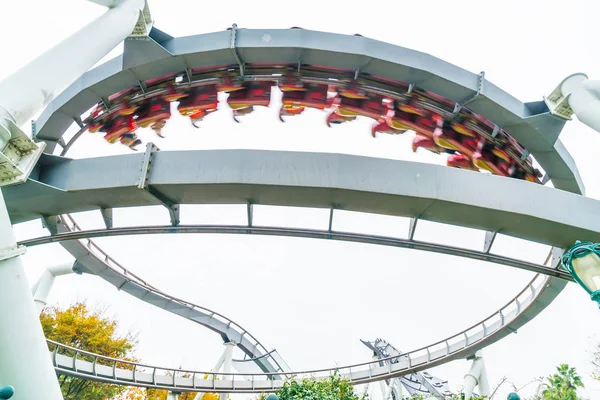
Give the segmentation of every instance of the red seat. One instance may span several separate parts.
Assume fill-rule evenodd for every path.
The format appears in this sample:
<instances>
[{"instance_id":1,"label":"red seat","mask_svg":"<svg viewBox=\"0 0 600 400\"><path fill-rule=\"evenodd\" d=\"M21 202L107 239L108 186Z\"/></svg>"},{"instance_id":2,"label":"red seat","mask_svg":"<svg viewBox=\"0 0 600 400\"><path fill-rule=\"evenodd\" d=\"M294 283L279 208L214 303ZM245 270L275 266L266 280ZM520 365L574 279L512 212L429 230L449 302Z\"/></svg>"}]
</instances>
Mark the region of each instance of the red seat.
<instances>
[{"instance_id":1,"label":"red seat","mask_svg":"<svg viewBox=\"0 0 600 400\"><path fill-rule=\"evenodd\" d=\"M123 135L135 132L137 128L133 115L125 116L120 115L117 113L113 113L114 118L109 119L104 123L103 131L105 134L104 138L110 143L114 143L122 137Z\"/></svg>"},{"instance_id":2,"label":"red seat","mask_svg":"<svg viewBox=\"0 0 600 400\"><path fill-rule=\"evenodd\" d=\"M417 133L417 134L413 140L412 144L412 148L413 152L416 152L418 148L423 148L434 153L439 154L445 152L445 149L437 145L433 139L433 138Z\"/></svg>"},{"instance_id":3,"label":"red seat","mask_svg":"<svg viewBox=\"0 0 600 400\"><path fill-rule=\"evenodd\" d=\"M139 126L144 128L150 126L156 122L162 120L168 120L171 116L170 107L170 103L159 96L151 98L139 108L136 121Z\"/></svg>"},{"instance_id":4,"label":"red seat","mask_svg":"<svg viewBox=\"0 0 600 400\"><path fill-rule=\"evenodd\" d=\"M244 89L230 92L227 101L233 111L234 119L237 122L236 116L246 115L254 111L254 106L263 106L268 107L270 103L270 98L272 82L249 82L244 84Z\"/></svg>"},{"instance_id":5,"label":"red seat","mask_svg":"<svg viewBox=\"0 0 600 400\"><path fill-rule=\"evenodd\" d=\"M195 123L202 120L207 115L217 110L218 106L218 96L217 85L206 85L192 88L187 96L183 98L179 101L178 110L181 115L190 117L192 123L195 127L199 127Z\"/></svg>"},{"instance_id":6,"label":"red seat","mask_svg":"<svg viewBox=\"0 0 600 400\"><path fill-rule=\"evenodd\" d=\"M308 84L302 87L302 90L287 90L283 91L282 100L282 106L280 110L280 120L282 116L300 115L306 108L312 108L321 110L326 109L329 103L327 89L328 91L327 85L312 84Z\"/></svg>"}]
</instances>

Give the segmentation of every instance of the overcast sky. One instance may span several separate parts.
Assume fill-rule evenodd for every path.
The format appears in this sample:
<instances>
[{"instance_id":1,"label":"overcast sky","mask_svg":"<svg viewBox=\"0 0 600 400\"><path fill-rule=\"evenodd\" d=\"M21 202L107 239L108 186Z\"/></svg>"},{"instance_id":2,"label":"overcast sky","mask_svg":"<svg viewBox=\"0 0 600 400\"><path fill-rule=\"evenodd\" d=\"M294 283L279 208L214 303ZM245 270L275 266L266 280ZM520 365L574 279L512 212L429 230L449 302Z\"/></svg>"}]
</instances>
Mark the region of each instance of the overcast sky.
<instances>
[{"instance_id":1,"label":"overcast sky","mask_svg":"<svg viewBox=\"0 0 600 400\"><path fill-rule=\"evenodd\" d=\"M532 273L470 260L408 250L304 239L203 235L104 238L97 242L125 266L168 293L223 313L245 327L268 347L276 348L294 370L311 369L367 361L371 354L358 340L384 337L401 350L415 349L456 333L489 315L518 293L532 277ZM465 1L390 1L342 7L341 2L214 2L153 0L150 5L157 27L175 37L223 30L235 23L242 28L286 28L293 27L366 36L431 54L475 73L485 70L487 79L523 101L535 101L550 93L562 79L573 72L586 72L593 79L600 79L596 29L591 20L600 10L593 0ZM412 135L370 137L368 119L327 129L322 112L309 112L282 125L277 119L277 97L272 108L259 110L235 125L227 107L206 118L199 131L175 114L164 131L167 139L158 139L152 132L140 131L141 138L155 142L162 150L234 148L332 152L443 164L441 156L410 150ZM586 396L600 399L600 384L591 381L591 352L600 339L600 312L580 287L570 283L554 303L517 333L483 350L492 387L506 376L519 387L551 371L563 361L577 367L587 385ZM122 330L139 332L138 356L147 363L194 369L211 369L223 349L218 335L125 295L100 279L88 275L58 278L49 302L66 306L79 299L104 306L120 321ZM0 76L6 76L101 14L103 8L82 0L24 0L3 2L0 32L4 38ZM560 137L576 160L589 196L600 199L600 183L597 179L600 136L575 120L567 125ZM328 211L256 206L254 224L327 228ZM339 212L333 229L405 236L406 219ZM415 238L478 249L483 244L484 232L420 221ZM187 206L182 208L182 223L244 223L245 206ZM24 259L32 285L46 266L71 258L58 244L30 249ZM500 236L492 252L542 263L549 247ZM168 224L168 213L162 208L115 210L115 226ZM100 135L87 134L73 148L69 156L76 158L129 153L123 146L106 144ZM452 388L458 391L469 362L458 361L433 369L431 373L449 380ZM15 227L19 239L46 234L38 220ZM101 227L99 212L77 215L85 228ZM502 400L511 389L507 384L498 391ZM534 384L520 393L531 394Z\"/></svg>"}]
</instances>

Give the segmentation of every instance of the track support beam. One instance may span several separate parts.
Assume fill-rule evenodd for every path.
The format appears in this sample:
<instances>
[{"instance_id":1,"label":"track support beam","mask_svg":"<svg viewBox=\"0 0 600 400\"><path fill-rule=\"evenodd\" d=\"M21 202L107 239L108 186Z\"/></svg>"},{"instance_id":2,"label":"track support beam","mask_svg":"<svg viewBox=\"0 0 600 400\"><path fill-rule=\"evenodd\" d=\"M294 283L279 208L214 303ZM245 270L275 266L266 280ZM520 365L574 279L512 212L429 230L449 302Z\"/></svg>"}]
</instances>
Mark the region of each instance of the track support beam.
<instances>
[{"instance_id":1,"label":"track support beam","mask_svg":"<svg viewBox=\"0 0 600 400\"><path fill-rule=\"evenodd\" d=\"M148 195L158 202L168 210L170 216L171 226L177 226L180 222L180 209L179 205L169 199L157 190L149 186L149 181L152 165L153 158L156 152L160 151L160 149L152 143L147 143L146 149L142 163L141 173L138 185L138 188L145 191Z\"/></svg>"},{"instance_id":2,"label":"track support beam","mask_svg":"<svg viewBox=\"0 0 600 400\"><path fill-rule=\"evenodd\" d=\"M113 209L111 208L102 208L101 211L102 216L106 229L112 229L113 227Z\"/></svg>"},{"instance_id":3,"label":"track support beam","mask_svg":"<svg viewBox=\"0 0 600 400\"><path fill-rule=\"evenodd\" d=\"M56 235L58 232L58 225L60 222L60 217L56 216L43 216L42 219L42 224L43 228L48 229L51 235Z\"/></svg>"},{"instance_id":4,"label":"track support beam","mask_svg":"<svg viewBox=\"0 0 600 400\"><path fill-rule=\"evenodd\" d=\"M414 217L410 219L409 225L408 236L408 240L413 240L416 229L417 224L418 220L418 217Z\"/></svg>"},{"instance_id":5,"label":"track support beam","mask_svg":"<svg viewBox=\"0 0 600 400\"><path fill-rule=\"evenodd\" d=\"M485 237L483 251L484 253L489 254L490 252L496 237L497 233L497 232L486 231L485 233Z\"/></svg>"},{"instance_id":6,"label":"track support beam","mask_svg":"<svg viewBox=\"0 0 600 400\"><path fill-rule=\"evenodd\" d=\"M245 73L245 64L241 58L237 50L237 24L234 23L231 28L230 49L231 47L232 52L240 70L240 76L244 77Z\"/></svg>"},{"instance_id":7,"label":"track support beam","mask_svg":"<svg viewBox=\"0 0 600 400\"><path fill-rule=\"evenodd\" d=\"M565 249L554 247L552 247L551 252L552 257L551 258L551 267L554 269L558 269L561 265L561 258L565 251Z\"/></svg>"},{"instance_id":8,"label":"track support beam","mask_svg":"<svg viewBox=\"0 0 600 400\"><path fill-rule=\"evenodd\" d=\"M247 224L249 228L252 228L253 224L253 202L251 201L250 200L247 204Z\"/></svg>"}]
</instances>

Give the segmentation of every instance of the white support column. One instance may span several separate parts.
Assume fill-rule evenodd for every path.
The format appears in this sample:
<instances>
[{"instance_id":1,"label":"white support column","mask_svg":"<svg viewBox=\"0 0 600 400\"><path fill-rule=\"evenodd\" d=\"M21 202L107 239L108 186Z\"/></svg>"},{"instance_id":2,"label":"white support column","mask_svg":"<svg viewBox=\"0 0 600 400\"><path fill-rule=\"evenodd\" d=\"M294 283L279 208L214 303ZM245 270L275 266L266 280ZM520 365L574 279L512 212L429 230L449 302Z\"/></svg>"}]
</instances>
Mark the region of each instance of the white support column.
<instances>
[{"instance_id":1,"label":"white support column","mask_svg":"<svg viewBox=\"0 0 600 400\"><path fill-rule=\"evenodd\" d=\"M385 381L381 380L380 379L379 384L380 390L382 398L382 399L387 400L386 394L387 390L387 385L386 387Z\"/></svg>"},{"instance_id":2,"label":"white support column","mask_svg":"<svg viewBox=\"0 0 600 400\"><path fill-rule=\"evenodd\" d=\"M216 377L223 366L224 372L230 372L232 364L233 349L237 344L229 342L225 344L225 349L216 363L212 371L215 377ZM194 400L203 400L206 393L200 392L195 396ZM226 366L228 362L229 366Z\"/></svg>"},{"instance_id":3,"label":"white support column","mask_svg":"<svg viewBox=\"0 0 600 400\"><path fill-rule=\"evenodd\" d=\"M481 396L490 396L490 389L487 371L483 357L480 357L482 367L480 375L478 389L480 397Z\"/></svg>"},{"instance_id":4,"label":"white support column","mask_svg":"<svg viewBox=\"0 0 600 400\"><path fill-rule=\"evenodd\" d=\"M470 399L476 386L479 386L480 395L489 395L489 386L484 362L481 351L478 351L475 355L470 369L464 378L464 393L466 399Z\"/></svg>"},{"instance_id":5,"label":"white support column","mask_svg":"<svg viewBox=\"0 0 600 400\"><path fill-rule=\"evenodd\" d=\"M226 348L224 354L223 373L230 373L232 368L233 351L236 345L234 342L230 342L225 343ZM227 400L229 394L225 393L220 393L220 400ZM222 380L230 380L233 378L230 376L224 375Z\"/></svg>"},{"instance_id":6,"label":"white support column","mask_svg":"<svg viewBox=\"0 0 600 400\"><path fill-rule=\"evenodd\" d=\"M26 123L62 91L101 59L132 33L145 6L145 0L125 0L65 40L43 54L7 78L0 82L0 109L4 109L4 113L0 112L0 117L11 118L18 127Z\"/></svg>"},{"instance_id":7,"label":"white support column","mask_svg":"<svg viewBox=\"0 0 600 400\"><path fill-rule=\"evenodd\" d=\"M179 398L179 393L172 392L168 392L166 400L178 400Z\"/></svg>"},{"instance_id":8,"label":"white support column","mask_svg":"<svg viewBox=\"0 0 600 400\"><path fill-rule=\"evenodd\" d=\"M396 394L398 399L403 399L404 397L403 390L403 386L400 380L401 379L395 378L393 382L394 382Z\"/></svg>"},{"instance_id":9,"label":"white support column","mask_svg":"<svg viewBox=\"0 0 600 400\"><path fill-rule=\"evenodd\" d=\"M569 119L574 113L580 121L596 131L600 133L600 81L596 80L589 80L586 74L580 73L576 73L564 79L550 95L544 99L551 112L556 115Z\"/></svg>"},{"instance_id":10,"label":"white support column","mask_svg":"<svg viewBox=\"0 0 600 400\"><path fill-rule=\"evenodd\" d=\"M44 271L40 278L32 288L32 292L38 315L42 312L43 308L46 306L48 297L52 288L55 278L62 275L73 273L73 262L60 264L50 267Z\"/></svg>"},{"instance_id":11,"label":"white support column","mask_svg":"<svg viewBox=\"0 0 600 400\"><path fill-rule=\"evenodd\" d=\"M63 399L52 363L48 353L48 349L27 279L14 236L3 197L0 194L0 352L2 359L0 363L0 375L3 384L9 384L15 388L15 399L34 399L59 400Z\"/></svg>"},{"instance_id":12,"label":"white support column","mask_svg":"<svg viewBox=\"0 0 600 400\"><path fill-rule=\"evenodd\" d=\"M0 364L0 375L4 383L14 386L16 399L30 399L63 400L48 350L20 255L23 251L17 246L4 200L0 194L0 353L2 357ZM0 122L9 121L19 126L25 124L63 89L74 81L115 47L132 32L145 5L145 0L125 0L118 6L109 10L102 16L33 61L0 83Z\"/></svg>"}]
</instances>

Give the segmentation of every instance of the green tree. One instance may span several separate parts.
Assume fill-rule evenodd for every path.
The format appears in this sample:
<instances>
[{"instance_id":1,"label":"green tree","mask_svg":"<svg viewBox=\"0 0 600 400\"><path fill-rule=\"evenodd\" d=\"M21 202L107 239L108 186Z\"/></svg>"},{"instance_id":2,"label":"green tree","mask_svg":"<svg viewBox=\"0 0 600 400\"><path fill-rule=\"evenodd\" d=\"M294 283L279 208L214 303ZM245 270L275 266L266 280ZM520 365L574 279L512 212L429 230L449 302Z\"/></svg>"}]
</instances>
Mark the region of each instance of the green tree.
<instances>
[{"instance_id":1,"label":"green tree","mask_svg":"<svg viewBox=\"0 0 600 400\"><path fill-rule=\"evenodd\" d=\"M359 396L355 393L353 387L348 380L342 378L337 372L325 379L303 379L302 381L290 380L285 382L282 388L276 391L279 400L298 400L302 399L319 400L364 400L368 399L368 395ZM258 399L265 400L268 396L263 394Z\"/></svg>"},{"instance_id":2,"label":"green tree","mask_svg":"<svg viewBox=\"0 0 600 400\"><path fill-rule=\"evenodd\" d=\"M130 361L137 361L132 354L137 342L135 336L128 334L122 337L117 334L118 323L104 315L106 310L90 310L85 303L79 302L64 310L56 306L45 308L41 314L40 318L44 333L48 339L79 349L103 355L109 357L122 359ZM126 387L104 384L63 375L59 375L58 379L65 399L90 400L103 400L112 398L126 391ZM127 368L127 365L120 365L119 368ZM85 355L79 358L85 359Z\"/></svg>"},{"instance_id":3,"label":"green tree","mask_svg":"<svg viewBox=\"0 0 600 400\"><path fill-rule=\"evenodd\" d=\"M566 364L562 364L557 367L557 373L550 376L547 379L549 387L542 392L542 399L549 400L580 400L580 398L577 394L577 389L585 387L580 377L577 373L575 368L570 367Z\"/></svg>"}]
</instances>

